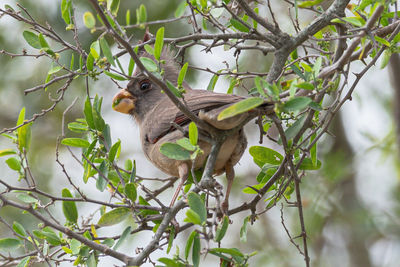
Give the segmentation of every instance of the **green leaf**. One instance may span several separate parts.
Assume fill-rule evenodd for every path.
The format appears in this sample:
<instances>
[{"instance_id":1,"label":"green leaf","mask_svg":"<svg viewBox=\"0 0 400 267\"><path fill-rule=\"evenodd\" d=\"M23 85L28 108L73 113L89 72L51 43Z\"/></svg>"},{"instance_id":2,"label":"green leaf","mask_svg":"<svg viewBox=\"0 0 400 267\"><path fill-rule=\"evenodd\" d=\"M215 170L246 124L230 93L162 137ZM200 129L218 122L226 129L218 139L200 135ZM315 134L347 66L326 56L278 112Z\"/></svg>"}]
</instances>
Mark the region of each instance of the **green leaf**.
<instances>
[{"instance_id":1,"label":"green leaf","mask_svg":"<svg viewBox=\"0 0 400 267\"><path fill-rule=\"evenodd\" d=\"M27 43L34 48L39 49L41 49L41 47L38 36L34 33L29 31L24 31L23 34L23 36Z\"/></svg>"},{"instance_id":2,"label":"green leaf","mask_svg":"<svg viewBox=\"0 0 400 267\"><path fill-rule=\"evenodd\" d=\"M105 160L103 160L100 165L98 169L99 169L99 172L98 177L96 181L96 187L99 191L103 192L105 189L107 185L107 180L102 176L108 177L108 170L109 170Z\"/></svg>"},{"instance_id":3,"label":"green leaf","mask_svg":"<svg viewBox=\"0 0 400 267\"><path fill-rule=\"evenodd\" d=\"M195 123L193 122L192 121L189 125L189 137L190 143L194 146L196 146L198 141L198 129Z\"/></svg>"},{"instance_id":4,"label":"green leaf","mask_svg":"<svg viewBox=\"0 0 400 267\"><path fill-rule=\"evenodd\" d=\"M22 236L27 236L27 234L23 226L19 223L15 221L14 222L12 227L14 231L18 234Z\"/></svg>"},{"instance_id":5,"label":"green leaf","mask_svg":"<svg viewBox=\"0 0 400 267\"><path fill-rule=\"evenodd\" d=\"M31 258L32 257L28 256L24 258L18 263L19 264L15 266L17 267L28 267L29 265L29 263Z\"/></svg>"},{"instance_id":6,"label":"green leaf","mask_svg":"<svg viewBox=\"0 0 400 267\"><path fill-rule=\"evenodd\" d=\"M79 138L65 138L60 142L63 144L68 146L81 147L85 148L89 147L90 143L87 140Z\"/></svg>"},{"instance_id":7,"label":"green leaf","mask_svg":"<svg viewBox=\"0 0 400 267\"><path fill-rule=\"evenodd\" d=\"M164 43L164 33L165 29L166 28L163 27L159 28L156 34L156 36L154 48L154 55L155 59L159 61L161 56L162 51Z\"/></svg>"},{"instance_id":8,"label":"green leaf","mask_svg":"<svg viewBox=\"0 0 400 267\"><path fill-rule=\"evenodd\" d=\"M117 153L120 149L121 145L121 141L119 140L115 143L114 143L110 149L109 153L108 158L110 162L113 162L117 154Z\"/></svg>"},{"instance_id":9,"label":"green leaf","mask_svg":"<svg viewBox=\"0 0 400 267\"><path fill-rule=\"evenodd\" d=\"M115 62L110 48L105 38L104 37L99 40L99 41L101 48L101 49L103 52L103 53L107 59L107 60L111 65L115 66Z\"/></svg>"},{"instance_id":10,"label":"green leaf","mask_svg":"<svg viewBox=\"0 0 400 267\"><path fill-rule=\"evenodd\" d=\"M189 207L199 215L201 222L201 224L205 223L205 222L207 218L207 211L205 205L203 201L198 194L194 193L195 192L190 192L188 195L188 201Z\"/></svg>"},{"instance_id":11,"label":"green leaf","mask_svg":"<svg viewBox=\"0 0 400 267\"><path fill-rule=\"evenodd\" d=\"M175 238L175 227L171 227L170 229L168 241L168 246L166 252L168 255L172 247L174 238Z\"/></svg>"},{"instance_id":12,"label":"green leaf","mask_svg":"<svg viewBox=\"0 0 400 267\"><path fill-rule=\"evenodd\" d=\"M193 244L192 255L192 259L194 267L198 267L200 262L200 254L201 246L199 236L199 235L196 231L196 235L194 237Z\"/></svg>"},{"instance_id":13,"label":"green leaf","mask_svg":"<svg viewBox=\"0 0 400 267\"><path fill-rule=\"evenodd\" d=\"M231 255L232 256L244 257L243 253L241 253L238 249L234 248L213 248L209 250L210 254L211 252L224 253Z\"/></svg>"},{"instance_id":14,"label":"green leaf","mask_svg":"<svg viewBox=\"0 0 400 267\"><path fill-rule=\"evenodd\" d=\"M250 97L252 98L247 98L230 106L222 111L218 116L218 121L220 121L237 115L248 111L262 104L265 101L261 98L257 97Z\"/></svg>"},{"instance_id":15,"label":"green leaf","mask_svg":"<svg viewBox=\"0 0 400 267\"><path fill-rule=\"evenodd\" d=\"M18 247L21 245L21 241L17 239L13 238L2 238L4 239L0 239L0 250L7 250L7 251L16 249Z\"/></svg>"},{"instance_id":16,"label":"green leaf","mask_svg":"<svg viewBox=\"0 0 400 267\"><path fill-rule=\"evenodd\" d=\"M200 225L202 224L200 216L194 211L192 209L188 209L186 212L186 218L183 220L186 222L192 223L196 225Z\"/></svg>"},{"instance_id":17,"label":"green leaf","mask_svg":"<svg viewBox=\"0 0 400 267\"><path fill-rule=\"evenodd\" d=\"M91 129L95 129L95 125L94 123L92 111L92 106L89 97L87 97L85 102L84 111L85 118L88 125Z\"/></svg>"},{"instance_id":18,"label":"green leaf","mask_svg":"<svg viewBox=\"0 0 400 267\"><path fill-rule=\"evenodd\" d=\"M41 48L49 48L49 45L45 39L42 33L39 33L38 37L40 45L41 45Z\"/></svg>"},{"instance_id":19,"label":"green leaf","mask_svg":"<svg viewBox=\"0 0 400 267\"><path fill-rule=\"evenodd\" d=\"M300 170L316 170L320 169L320 168L322 164L320 160L317 160L316 164L314 164L310 158L305 158L302 162L299 167Z\"/></svg>"},{"instance_id":20,"label":"green leaf","mask_svg":"<svg viewBox=\"0 0 400 267\"><path fill-rule=\"evenodd\" d=\"M62 69L62 67L57 65L53 67L48 71L48 75L51 75L56 73Z\"/></svg>"},{"instance_id":21,"label":"green leaf","mask_svg":"<svg viewBox=\"0 0 400 267\"><path fill-rule=\"evenodd\" d=\"M128 76L132 76L133 71L135 64L134 60L131 58L130 59L128 69Z\"/></svg>"},{"instance_id":22,"label":"green leaf","mask_svg":"<svg viewBox=\"0 0 400 267\"><path fill-rule=\"evenodd\" d=\"M124 81L128 79L120 75L113 73L112 73L108 71L104 70L104 72L105 74L113 79L120 81Z\"/></svg>"},{"instance_id":23,"label":"green leaf","mask_svg":"<svg viewBox=\"0 0 400 267\"><path fill-rule=\"evenodd\" d=\"M192 231L192 232L186 242L185 253L185 258L187 261L190 251L190 250L192 246L194 238L197 233L196 231Z\"/></svg>"},{"instance_id":24,"label":"green leaf","mask_svg":"<svg viewBox=\"0 0 400 267\"><path fill-rule=\"evenodd\" d=\"M106 134L102 131L105 131L104 130L106 126L105 122L101 115L101 110L102 98L99 98L98 95L96 95L93 104L92 109L93 119L95 127L96 130L103 132L103 133L103 135ZM109 142L106 143L109 144Z\"/></svg>"},{"instance_id":25,"label":"green leaf","mask_svg":"<svg viewBox=\"0 0 400 267\"><path fill-rule=\"evenodd\" d=\"M137 16L137 24L145 23L147 20L147 13L146 8L142 3L137 11L136 10Z\"/></svg>"},{"instance_id":26,"label":"green leaf","mask_svg":"<svg viewBox=\"0 0 400 267\"><path fill-rule=\"evenodd\" d=\"M83 18L84 24L87 28L91 29L95 27L96 22L95 18L91 12L88 11L84 13Z\"/></svg>"},{"instance_id":27,"label":"green leaf","mask_svg":"<svg viewBox=\"0 0 400 267\"><path fill-rule=\"evenodd\" d=\"M177 84L178 88L181 88L185 77L187 72L188 66L188 62L186 62L182 67L179 73L178 79L177 80Z\"/></svg>"},{"instance_id":28,"label":"green leaf","mask_svg":"<svg viewBox=\"0 0 400 267\"><path fill-rule=\"evenodd\" d=\"M61 244L61 240L57 234L49 227L45 227L41 232L42 236L43 234L45 241L46 239L48 243L54 246L57 246Z\"/></svg>"},{"instance_id":29,"label":"green leaf","mask_svg":"<svg viewBox=\"0 0 400 267\"><path fill-rule=\"evenodd\" d=\"M117 242L115 244L113 248L113 250L117 250L120 246L126 239L130 234L131 232L131 226L127 226L129 227L125 228Z\"/></svg>"},{"instance_id":30,"label":"green leaf","mask_svg":"<svg viewBox=\"0 0 400 267\"><path fill-rule=\"evenodd\" d=\"M126 12L126 17L125 15L126 22L126 26L127 26L131 24L130 20L131 20L130 10L128 9Z\"/></svg>"},{"instance_id":31,"label":"green leaf","mask_svg":"<svg viewBox=\"0 0 400 267\"><path fill-rule=\"evenodd\" d=\"M210 91L214 91L215 86L219 78L219 75L215 74L214 74L209 83L207 87L207 90Z\"/></svg>"},{"instance_id":32,"label":"green leaf","mask_svg":"<svg viewBox=\"0 0 400 267\"><path fill-rule=\"evenodd\" d=\"M121 207L120 208L116 208L102 215L97 224L102 227L107 226L109 226L117 224L125 220L130 214L130 209Z\"/></svg>"},{"instance_id":33,"label":"green leaf","mask_svg":"<svg viewBox=\"0 0 400 267\"><path fill-rule=\"evenodd\" d=\"M71 1L67 0L62 0L61 7L61 11L62 17L67 25L71 23L70 15Z\"/></svg>"},{"instance_id":34,"label":"green leaf","mask_svg":"<svg viewBox=\"0 0 400 267\"><path fill-rule=\"evenodd\" d=\"M315 62L313 68L314 75L317 77L320 71L322 64L322 57L318 57Z\"/></svg>"},{"instance_id":35,"label":"green leaf","mask_svg":"<svg viewBox=\"0 0 400 267\"><path fill-rule=\"evenodd\" d=\"M229 217L225 215L224 215L223 219L220 222L217 227L216 233L215 236L215 240L216 242L220 242L222 240L226 233L227 229L229 225Z\"/></svg>"},{"instance_id":36,"label":"green leaf","mask_svg":"<svg viewBox=\"0 0 400 267\"><path fill-rule=\"evenodd\" d=\"M167 157L171 159L180 160L189 160L190 158L190 152L179 145L174 143L163 143L160 148L160 152Z\"/></svg>"},{"instance_id":37,"label":"green leaf","mask_svg":"<svg viewBox=\"0 0 400 267\"><path fill-rule=\"evenodd\" d=\"M196 147L192 145L192 144L188 138L184 137L185 138L182 138L176 141L176 143L185 149L189 151L193 151L196 150Z\"/></svg>"},{"instance_id":38,"label":"green leaf","mask_svg":"<svg viewBox=\"0 0 400 267\"><path fill-rule=\"evenodd\" d=\"M174 86L171 82L167 80L166 83L171 92L177 97L180 98L182 98L182 94L180 90Z\"/></svg>"},{"instance_id":39,"label":"green leaf","mask_svg":"<svg viewBox=\"0 0 400 267\"><path fill-rule=\"evenodd\" d=\"M179 18L180 17L184 14L186 7L187 3L186 1L182 1L178 6L176 9L174 14L175 18Z\"/></svg>"},{"instance_id":40,"label":"green leaf","mask_svg":"<svg viewBox=\"0 0 400 267\"><path fill-rule=\"evenodd\" d=\"M260 161L263 165L267 163L270 164L274 165L278 165L282 162L283 158L283 156L279 153L269 148L261 146L251 146L249 150L250 155L252 155L254 160Z\"/></svg>"},{"instance_id":41,"label":"green leaf","mask_svg":"<svg viewBox=\"0 0 400 267\"><path fill-rule=\"evenodd\" d=\"M248 242L247 241L247 227L249 220L250 222L250 217L248 216L244 218L242 226L240 230L240 241L244 243Z\"/></svg>"},{"instance_id":42,"label":"green leaf","mask_svg":"<svg viewBox=\"0 0 400 267\"><path fill-rule=\"evenodd\" d=\"M300 69L298 67L296 64L294 64L289 67L302 79L306 81L307 79Z\"/></svg>"},{"instance_id":43,"label":"green leaf","mask_svg":"<svg viewBox=\"0 0 400 267\"><path fill-rule=\"evenodd\" d=\"M304 83L296 84L295 83L295 87L307 90L314 90L315 86L314 88L314 85L308 82L302 82Z\"/></svg>"},{"instance_id":44,"label":"green leaf","mask_svg":"<svg viewBox=\"0 0 400 267\"><path fill-rule=\"evenodd\" d=\"M21 165L19 159L15 158L17 157L12 157L10 158L9 158L5 161L9 168L16 171L20 171L21 169Z\"/></svg>"},{"instance_id":45,"label":"green leaf","mask_svg":"<svg viewBox=\"0 0 400 267\"><path fill-rule=\"evenodd\" d=\"M0 157L9 155L16 154L16 151L13 149L2 149L4 150L0 150Z\"/></svg>"},{"instance_id":46,"label":"green leaf","mask_svg":"<svg viewBox=\"0 0 400 267\"><path fill-rule=\"evenodd\" d=\"M62 209L65 217L68 221L76 224L77 223L78 215L78 211L76 205L74 201L63 201L62 204ZM66 188L62 189L62 197L67 198L73 198L73 196L70 191Z\"/></svg>"},{"instance_id":47,"label":"green leaf","mask_svg":"<svg viewBox=\"0 0 400 267\"><path fill-rule=\"evenodd\" d=\"M156 261L162 262L161 263L165 264L165 267L184 267L188 265L185 265L179 262L176 262L175 260L164 257L160 258ZM160 265L155 265L158 266Z\"/></svg>"},{"instance_id":48,"label":"green leaf","mask_svg":"<svg viewBox=\"0 0 400 267\"><path fill-rule=\"evenodd\" d=\"M37 203L38 201L37 199L30 196L26 194L19 194L18 193L17 198L25 203L31 204L33 203Z\"/></svg>"},{"instance_id":49,"label":"green leaf","mask_svg":"<svg viewBox=\"0 0 400 267\"><path fill-rule=\"evenodd\" d=\"M386 49L383 53L383 55L381 61L380 68L382 69L386 67L389 62L390 58L391 58L392 52L388 49Z\"/></svg>"},{"instance_id":50,"label":"green leaf","mask_svg":"<svg viewBox=\"0 0 400 267\"><path fill-rule=\"evenodd\" d=\"M158 69L157 64L151 59L147 57L140 57L140 60L146 69L150 72L156 72Z\"/></svg>"},{"instance_id":51,"label":"green leaf","mask_svg":"<svg viewBox=\"0 0 400 267\"><path fill-rule=\"evenodd\" d=\"M117 16L118 10L119 10L120 0L112 0L110 7L110 9L111 13L115 16ZM109 1L111 0L107 0Z\"/></svg>"},{"instance_id":52,"label":"green leaf","mask_svg":"<svg viewBox=\"0 0 400 267\"><path fill-rule=\"evenodd\" d=\"M17 129L18 141L18 147L21 152L24 148L27 152L29 150L31 138L31 123L29 123Z\"/></svg>"},{"instance_id":53,"label":"green leaf","mask_svg":"<svg viewBox=\"0 0 400 267\"><path fill-rule=\"evenodd\" d=\"M293 125L289 127L289 128L285 130L285 133L287 140L294 138L301 129L302 128L305 121L307 117L308 116L304 115L303 116L293 123Z\"/></svg>"},{"instance_id":54,"label":"green leaf","mask_svg":"<svg viewBox=\"0 0 400 267\"><path fill-rule=\"evenodd\" d=\"M238 30L242 32L249 32L249 28L237 20L232 18L230 21L231 25Z\"/></svg>"},{"instance_id":55,"label":"green leaf","mask_svg":"<svg viewBox=\"0 0 400 267\"><path fill-rule=\"evenodd\" d=\"M74 132L80 133L88 131L88 129L87 125L77 122L72 122L68 124L68 129Z\"/></svg>"},{"instance_id":56,"label":"green leaf","mask_svg":"<svg viewBox=\"0 0 400 267\"><path fill-rule=\"evenodd\" d=\"M302 110L308 106L312 101L310 98L306 97L296 97L286 102L283 106L283 110L286 112L298 111Z\"/></svg>"},{"instance_id":57,"label":"green leaf","mask_svg":"<svg viewBox=\"0 0 400 267\"><path fill-rule=\"evenodd\" d=\"M137 197L137 192L135 184L131 183L127 183L124 189L124 191L125 195L133 202L135 202Z\"/></svg>"},{"instance_id":58,"label":"green leaf","mask_svg":"<svg viewBox=\"0 0 400 267\"><path fill-rule=\"evenodd\" d=\"M151 46L147 44L145 44L144 47L145 50L148 54L153 55L154 55L154 48Z\"/></svg>"},{"instance_id":59,"label":"green leaf","mask_svg":"<svg viewBox=\"0 0 400 267\"><path fill-rule=\"evenodd\" d=\"M86 66L89 71L93 71L94 63L94 58L92 54L93 53L89 53L89 54L86 60Z\"/></svg>"}]
</instances>

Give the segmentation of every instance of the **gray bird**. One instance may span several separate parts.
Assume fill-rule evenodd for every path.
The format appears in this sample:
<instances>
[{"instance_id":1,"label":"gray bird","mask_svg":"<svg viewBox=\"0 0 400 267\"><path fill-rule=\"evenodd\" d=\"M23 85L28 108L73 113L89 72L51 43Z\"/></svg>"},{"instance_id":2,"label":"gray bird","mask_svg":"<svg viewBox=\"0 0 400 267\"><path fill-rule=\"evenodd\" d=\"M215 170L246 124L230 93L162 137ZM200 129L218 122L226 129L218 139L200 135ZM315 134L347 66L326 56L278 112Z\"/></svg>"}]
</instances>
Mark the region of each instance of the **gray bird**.
<instances>
[{"instance_id":1,"label":"gray bird","mask_svg":"<svg viewBox=\"0 0 400 267\"><path fill-rule=\"evenodd\" d=\"M171 202L172 206L189 174L192 164L191 160L177 160L168 158L160 152L161 145L166 142L174 143L185 135L182 131L173 126L174 123L184 128L191 122L173 103L162 90L137 68L127 86L113 97L113 109L119 112L132 115L140 128L140 137L143 150L146 156L157 168L170 175L180 177L180 182ZM273 104L267 103L253 110L219 121L217 118L220 112L231 105L245 99L241 96L217 93L205 90L194 90L184 83L185 92L183 95L184 101L189 109L201 119L218 129L225 130L234 128L250 118L260 114L257 110L265 114L273 112ZM229 197L234 177L234 171L233 166L239 161L245 150L247 143L243 128L236 133L232 135L222 144L215 165L214 174L218 175L225 172L227 179L227 187L224 201L221 206L224 213L228 210ZM174 61L168 52L164 51L160 58L166 62L162 66L165 71L164 78L176 85L179 71ZM200 138L198 144L203 151L195 158L194 165L195 170L203 168L212 146ZM152 56L146 53L140 55L155 60Z\"/></svg>"}]
</instances>

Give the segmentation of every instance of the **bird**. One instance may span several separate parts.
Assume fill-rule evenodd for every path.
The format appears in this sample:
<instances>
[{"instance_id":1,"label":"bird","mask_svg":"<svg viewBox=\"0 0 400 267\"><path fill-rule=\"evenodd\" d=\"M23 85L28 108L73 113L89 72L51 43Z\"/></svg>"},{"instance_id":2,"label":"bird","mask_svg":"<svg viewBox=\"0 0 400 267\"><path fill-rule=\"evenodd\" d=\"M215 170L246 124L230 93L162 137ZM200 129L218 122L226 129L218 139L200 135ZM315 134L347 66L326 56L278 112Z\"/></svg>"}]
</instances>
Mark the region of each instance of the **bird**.
<instances>
[{"instance_id":1,"label":"bird","mask_svg":"<svg viewBox=\"0 0 400 267\"><path fill-rule=\"evenodd\" d=\"M181 129L187 129L191 121L168 97L159 86L152 82L140 69L136 68L126 88L121 90L114 96L112 106L115 111L128 114L133 117L140 129L140 139L145 156L150 161L159 169L165 173L180 178L179 184L171 201L170 207L172 207L189 175L192 167L192 160L178 160L169 158L160 152L160 148L165 142L174 143L185 136L185 132ZM227 130L235 128L251 117L257 117L257 109L246 112L224 120L217 119L220 112L233 104L246 99L246 97L230 94L217 93L212 91L191 88L185 81L183 85L184 89L183 97L184 101L189 110L205 122L220 130ZM240 160L247 146L247 140L242 127L237 132L230 136L223 142L217 157L213 174L218 175L226 173L227 185L225 196L220 208L225 215L229 209L229 198L235 174L233 166ZM168 49L163 49L161 60L164 71L164 78L176 86L179 73L177 65ZM210 143L200 138L198 144L202 152L198 154L193 162L195 170L200 169L204 166L211 149ZM267 102L262 105L262 110L264 114L273 112L273 104ZM141 51L139 56L149 58L155 61L154 57L145 51Z\"/></svg>"}]
</instances>

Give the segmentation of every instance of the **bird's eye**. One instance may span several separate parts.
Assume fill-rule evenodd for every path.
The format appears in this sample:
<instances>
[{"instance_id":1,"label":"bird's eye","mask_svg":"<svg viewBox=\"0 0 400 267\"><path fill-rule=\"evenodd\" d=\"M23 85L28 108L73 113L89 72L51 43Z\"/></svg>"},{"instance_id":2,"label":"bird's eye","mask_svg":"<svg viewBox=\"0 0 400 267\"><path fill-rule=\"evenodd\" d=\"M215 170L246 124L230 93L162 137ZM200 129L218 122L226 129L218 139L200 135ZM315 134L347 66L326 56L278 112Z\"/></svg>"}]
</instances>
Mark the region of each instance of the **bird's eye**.
<instances>
[{"instance_id":1,"label":"bird's eye","mask_svg":"<svg viewBox=\"0 0 400 267\"><path fill-rule=\"evenodd\" d=\"M151 84L149 80L143 80L145 81L141 81L139 85L140 86L140 90L144 91L145 90L149 89L151 86Z\"/></svg>"}]
</instances>

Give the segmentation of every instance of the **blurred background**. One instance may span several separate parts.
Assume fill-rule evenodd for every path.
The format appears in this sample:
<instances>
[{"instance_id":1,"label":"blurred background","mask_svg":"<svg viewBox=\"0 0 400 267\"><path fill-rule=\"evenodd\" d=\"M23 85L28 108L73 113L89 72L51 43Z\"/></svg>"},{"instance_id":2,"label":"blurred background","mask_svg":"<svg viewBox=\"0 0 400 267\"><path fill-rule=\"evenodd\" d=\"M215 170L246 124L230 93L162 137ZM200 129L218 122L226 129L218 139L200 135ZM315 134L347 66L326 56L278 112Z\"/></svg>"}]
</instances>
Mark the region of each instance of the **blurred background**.
<instances>
[{"instance_id":1,"label":"blurred background","mask_svg":"<svg viewBox=\"0 0 400 267\"><path fill-rule=\"evenodd\" d=\"M392 83L388 69L382 70L376 67L366 74L353 95L353 100L346 103L331 127L330 134L325 136L319 144L319 157L323 163L320 171L310 171L301 183L307 233L312 266L400 266L400 214L398 132L399 122L394 111L399 109L397 97L400 93L400 86ZM59 195L63 187L71 187L55 161L55 148L57 137L61 135L61 118L64 111L77 96L78 100L67 116L66 123L71 122L83 116L82 109L86 94L84 79L77 79L71 85L61 103L44 118L39 118L32 126L32 143L28 158L40 189ZM19 111L26 106L27 118L51 105L47 95L40 91L24 96L23 90L43 83L51 63L48 58L11 57L0 54L0 129L15 126ZM227 235L223 241L224 247L237 247L248 253L258 251L257 255L251 258L250 266L304 266L303 258L289 240L282 225L281 202L261 217L248 230L247 244L239 241L239 229L246 214L240 213L230 217L233 222L228 229L237 235ZM118 89L105 75L97 81L90 81L91 95L97 94L103 97L103 116L111 128L113 142L120 138L122 145L120 165L127 159L136 159L138 175L146 177L166 177L145 158L140 147L138 128L131 118L111 110L111 99ZM48 22L64 38L72 40L71 32L65 32L65 23L61 20L60 1L48 0L20 0L19 3L30 11L33 17L42 23ZM0 50L21 54L22 49L33 52L21 35L27 26L5 16L0 19ZM256 184L255 178L259 170L246 151L245 155L235 168L237 174L231 199L231 208L251 198L241 191L248 185ZM199 48L192 48L186 58L191 65L218 70L226 66L224 62L234 65L232 53L213 48L212 53L206 53ZM120 13L124 14L126 9L130 9L132 15L141 3L145 4L148 11L148 21L173 17L174 12L180 1L121 1ZM86 185L82 180L83 170L62 146L60 156L74 182L80 186L86 194L94 198L107 199L109 192L99 193L92 178ZM73 1L82 44L86 48L98 37L83 26L82 16L85 11L93 11L85 0ZM247 52L241 56L243 70L267 71L271 57L264 57L256 52ZM0 209L0 216L8 222L21 221L27 230L37 227L38 221L13 209L6 207ZM297 209L288 207L283 202L283 218L293 237L300 234ZM187 80L193 88L206 89L212 74L190 70ZM142 246L150 239L152 232L132 236L121 250L134 255L135 248ZM174 37L191 32L191 27L183 20L166 25L165 37ZM14 185L26 185L18 180L18 176L8 168L3 157L0 161L0 178ZM285 16L289 8L280 1L272 5L276 13L283 29L291 30ZM104 236L121 232L129 224L135 225L133 220L99 231L99 235ZM250 122L246 129L250 146L258 144L257 126ZM229 85L229 80L219 78L215 91L226 92ZM92 206L78 203L80 215L95 212ZM0 136L0 149L14 148L9 139ZM103 257L98 266L109 266L120 263ZM302 27L314 18L310 12L302 14ZM54 215L64 221L60 205L54 205ZM212 267L218 264L216 256L208 255L207 259ZM143 30L130 30L138 41L143 35ZM0 0L1 8L6 4L16 7L14 0ZM182 254L185 246L182 242L186 238L178 237L177 242ZM0 237L6 237L8 230L0 224ZM169 193L162 195L167 203L173 193L172 188ZM160 25L150 27L150 32L155 32ZM399 68L394 68L394 77L399 76ZM161 250L153 259L166 255ZM127 64L128 57L123 57L122 64ZM95 213L93 221L97 222L99 214ZM238 87L234 93L244 94ZM67 136L75 136L66 130ZM225 183L224 177L218 181ZM394 58L391 65L397 64Z\"/></svg>"}]
</instances>

